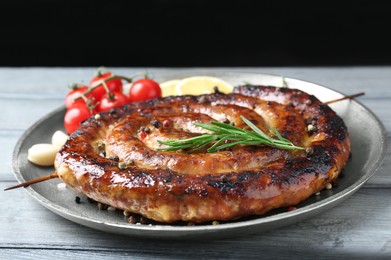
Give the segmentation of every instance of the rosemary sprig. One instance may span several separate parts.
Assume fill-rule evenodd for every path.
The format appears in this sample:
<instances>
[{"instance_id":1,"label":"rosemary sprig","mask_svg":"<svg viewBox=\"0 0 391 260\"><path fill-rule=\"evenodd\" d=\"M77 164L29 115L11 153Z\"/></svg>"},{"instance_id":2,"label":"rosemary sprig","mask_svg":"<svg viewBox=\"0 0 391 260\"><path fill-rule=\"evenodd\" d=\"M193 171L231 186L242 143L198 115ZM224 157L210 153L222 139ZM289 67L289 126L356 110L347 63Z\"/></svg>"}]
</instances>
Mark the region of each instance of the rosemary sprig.
<instances>
[{"instance_id":1,"label":"rosemary sprig","mask_svg":"<svg viewBox=\"0 0 391 260\"><path fill-rule=\"evenodd\" d=\"M209 152L215 152L237 145L266 145L282 149L292 150L296 149L303 150L303 147L296 146L286 138L282 137L276 128L273 128L271 132L277 139L271 137L266 134L245 117L241 116L241 118L253 131L242 129L225 123L217 122L211 122L211 124L193 123L202 128L212 131L212 134L205 134L187 139L163 141L158 140L159 143L168 146L157 149L161 150L172 151L191 148L188 152L193 152L206 146L212 144L207 150Z\"/></svg>"}]
</instances>

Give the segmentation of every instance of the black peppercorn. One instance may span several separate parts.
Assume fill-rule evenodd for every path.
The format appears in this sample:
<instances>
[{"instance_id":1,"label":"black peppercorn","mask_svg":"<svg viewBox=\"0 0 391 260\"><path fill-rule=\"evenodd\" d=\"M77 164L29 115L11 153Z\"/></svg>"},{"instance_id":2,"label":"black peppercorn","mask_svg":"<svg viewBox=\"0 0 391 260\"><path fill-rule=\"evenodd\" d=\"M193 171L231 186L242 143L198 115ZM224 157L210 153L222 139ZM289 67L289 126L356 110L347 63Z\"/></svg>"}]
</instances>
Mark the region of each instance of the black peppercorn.
<instances>
[{"instance_id":1,"label":"black peppercorn","mask_svg":"<svg viewBox=\"0 0 391 260\"><path fill-rule=\"evenodd\" d=\"M151 123L151 125L157 129L160 127L160 122L156 120L152 120Z\"/></svg>"}]
</instances>

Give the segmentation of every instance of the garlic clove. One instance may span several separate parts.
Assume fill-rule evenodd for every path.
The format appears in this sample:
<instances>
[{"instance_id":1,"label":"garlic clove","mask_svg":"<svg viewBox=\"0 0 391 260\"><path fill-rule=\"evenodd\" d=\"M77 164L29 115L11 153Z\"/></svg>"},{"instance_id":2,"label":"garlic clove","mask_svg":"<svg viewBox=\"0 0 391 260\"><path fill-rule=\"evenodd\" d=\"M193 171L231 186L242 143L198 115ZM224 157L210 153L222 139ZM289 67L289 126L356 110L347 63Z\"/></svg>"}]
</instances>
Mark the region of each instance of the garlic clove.
<instances>
[{"instance_id":1,"label":"garlic clove","mask_svg":"<svg viewBox=\"0 0 391 260\"><path fill-rule=\"evenodd\" d=\"M31 162L37 165L44 166L52 166L54 163L55 157L57 153L60 149L61 147L56 145L50 144L46 144L40 143L42 144L36 144L32 146L32 147L28 149L28 154L27 159Z\"/></svg>"},{"instance_id":2,"label":"garlic clove","mask_svg":"<svg viewBox=\"0 0 391 260\"><path fill-rule=\"evenodd\" d=\"M58 130L58 131L55 132L52 137L52 144L56 146L62 147L66 142L68 140L69 136L63 132Z\"/></svg>"}]
</instances>

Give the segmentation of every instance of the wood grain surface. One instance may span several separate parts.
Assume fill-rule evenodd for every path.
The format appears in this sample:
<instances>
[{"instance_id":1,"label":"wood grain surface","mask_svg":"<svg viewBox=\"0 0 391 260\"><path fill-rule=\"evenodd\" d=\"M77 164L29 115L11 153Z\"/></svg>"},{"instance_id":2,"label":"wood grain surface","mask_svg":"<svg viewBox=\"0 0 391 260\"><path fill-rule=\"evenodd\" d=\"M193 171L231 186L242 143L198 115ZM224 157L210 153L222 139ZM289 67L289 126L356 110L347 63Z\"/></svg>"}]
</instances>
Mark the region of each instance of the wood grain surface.
<instances>
[{"instance_id":1,"label":"wood grain surface","mask_svg":"<svg viewBox=\"0 0 391 260\"><path fill-rule=\"evenodd\" d=\"M13 150L16 143L25 130L41 117L63 104L63 98L68 90L67 86L74 82L88 82L96 68L0 68L0 142L1 146L0 153L1 162L0 169L0 259L30 258L35 259L82 259L86 258L145 259L312 259L345 259L350 256L359 259L378 258L391 259L391 162L389 150L382 165L373 177L354 195L334 208L325 213L293 225L259 234L227 239L180 241L138 239L105 233L75 224L53 213L40 205L22 189L4 192L3 189L16 183L11 164ZM349 67L327 68L214 68L213 71L229 71L252 72L280 75L306 80L326 86L346 94L365 92L365 96L358 98L360 102L373 111L383 123L390 139L391 119L391 67ZM129 75L146 69L122 68L112 68L116 73ZM156 74L179 69L147 68L151 72ZM196 72L198 68L181 70Z\"/></svg>"}]
</instances>

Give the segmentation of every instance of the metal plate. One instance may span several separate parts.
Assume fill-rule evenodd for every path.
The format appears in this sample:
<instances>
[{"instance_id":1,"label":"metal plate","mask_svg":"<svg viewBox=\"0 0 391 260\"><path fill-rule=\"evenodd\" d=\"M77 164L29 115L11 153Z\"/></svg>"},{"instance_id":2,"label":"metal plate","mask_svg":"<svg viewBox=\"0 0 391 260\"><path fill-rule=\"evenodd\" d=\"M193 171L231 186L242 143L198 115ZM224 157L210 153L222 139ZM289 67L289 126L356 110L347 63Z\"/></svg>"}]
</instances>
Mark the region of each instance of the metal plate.
<instances>
[{"instance_id":1,"label":"metal plate","mask_svg":"<svg viewBox=\"0 0 391 260\"><path fill-rule=\"evenodd\" d=\"M359 102L346 100L331 105L334 110L343 118L348 127L351 136L352 156L344 170L343 178L338 179L338 186L330 190L323 190L319 196L312 196L297 206L295 211L277 210L263 216L244 219L238 221L215 225L180 226L170 225L140 225L126 223L122 213L118 211L102 211L82 197L81 204L75 203L75 196L79 195L68 188L64 191L58 191L57 186L60 180L52 180L26 187L27 192L40 203L50 210L74 222L96 229L112 233L151 238L168 238L173 239L239 236L246 234L257 233L291 224L313 216L331 208L350 196L373 175L381 163L387 150L387 141L385 128L375 115ZM35 143L49 142L53 133L57 130L63 130L63 117L66 109L62 107L46 115L27 130L16 145L13 156L13 166L17 180L21 182L54 172L53 167L41 167L30 164L27 160L27 149ZM189 73L183 72L158 74L154 77L159 81L181 78L194 75L207 75L219 77L229 82L233 85L247 83L277 86L282 86L283 77L270 75L241 73L218 72L214 73L200 70ZM316 96L323 101L331 100L344 95L322 86L312 83L290 78L284 78L289 87L300 89Z\"/></svg>"}]
</instances>

